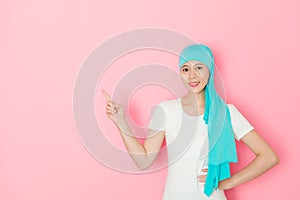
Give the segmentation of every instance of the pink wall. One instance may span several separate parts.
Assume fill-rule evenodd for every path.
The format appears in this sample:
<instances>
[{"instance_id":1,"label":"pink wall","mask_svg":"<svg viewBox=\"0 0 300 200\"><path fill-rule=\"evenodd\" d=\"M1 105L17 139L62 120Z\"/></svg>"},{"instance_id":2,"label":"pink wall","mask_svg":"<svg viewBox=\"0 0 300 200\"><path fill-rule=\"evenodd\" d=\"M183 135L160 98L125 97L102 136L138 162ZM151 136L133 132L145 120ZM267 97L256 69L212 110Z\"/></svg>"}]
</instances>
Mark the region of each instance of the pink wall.
<instances>
[{"instance_id":1,"label":"pink wall","mask_svg":"<svg viewBox=\"0 0 300 200\"><path fill-rule=\"evenodd\" d=\"M300 46L299 3L291 0L281 1L195 1L147 1L135 0L130 2L113 0L105 3L96 1L50 1L46 2L34 0L27 1L9 0L0 2L1 43L0 48L0 106L1 110L0 143L0 199L10 200L67 199L137 199L152 200L161 198L167 170L163 169L154 173L142 174L124 173L104 166L88 153L79 139L73 117L72 102L74 85L82 63L98 45L117 34L134 29L146 27L155 27L177 31L211 47L213 51L224 82L228 102L234 103L280 156L281 163L259 178L227 191L228 200L300 199L300 195L296 191L299 177L298 167L300 163L299 148L299 130L298 121L300 96L297 81L299 81L298 55ZM112 92L113 86L120 76L132 67L149 62L163 63L176 70L176 60L175 56L149 51L125 56L112 65L106 76L99 83L99 87L104 87L108 92ZM170 91L155 87L142 89L136 92L131 100L141 109L134 115L136 123L146 125L149 119L149 106L151 102L172 97ZM116 129L104 115L105 100L98 90L95 96L97 112L100 122L105 123L110 133L106 136L116 145L124 148ZM239 163L232 170L237 170L250 162L254 155L242 142L238 143ZM163 93L159 98L153 95L157 88ZM145 95L149 97L150 101L142 102Z\"/></svg>"}]
</instances>

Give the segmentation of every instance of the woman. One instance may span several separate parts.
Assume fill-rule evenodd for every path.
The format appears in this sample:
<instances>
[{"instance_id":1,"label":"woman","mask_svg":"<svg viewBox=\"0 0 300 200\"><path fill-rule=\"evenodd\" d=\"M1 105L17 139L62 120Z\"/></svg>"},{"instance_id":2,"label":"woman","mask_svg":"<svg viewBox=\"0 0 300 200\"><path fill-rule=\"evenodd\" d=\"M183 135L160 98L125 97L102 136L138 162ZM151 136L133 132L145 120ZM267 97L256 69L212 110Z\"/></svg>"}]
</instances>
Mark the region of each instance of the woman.
<instances>
[{"instance_id":1,"label":"woman","mask_svg":"<svg viewBox=\"0 0 300 200\"><path fill-rule=\"evenodd\" d=\"M207 46L200 44L193 44L183 49L180 55L179 66L181 79L188 92L185 96L173 100L161 102L154 110L149 127L149 134L143 145L136 140L129 127L125 116L123 107L115 103L106 92L102 90L107 100L106 115L116 124L129 153L139 169L143 170L151 166L157 155L165 138L167 143L168 151L168 161L173 160L174 151L170 147L173 141L178 148L182 148L181 143L189 138L189 146L185 145L184 151L176 162L169 166L168 173L163 199L168 200L176 200L187 199L191 200L210 199L220 200L226 198L224 191L251 180L259 176L275 165L279 164L279 158L273 150L259 135L254 128L238 110L234 105L225 103L221 97L217 94L214 84L214 58L212 52ZM231 175L229 166L230 162L237 162L236 148L234 139L241 140L255 153L256 157L253 161L237 173ZM174 142L176 138L180 138L178 143ZM194 134L191 140L191 133Z\"/></svg>"}]
</instances>

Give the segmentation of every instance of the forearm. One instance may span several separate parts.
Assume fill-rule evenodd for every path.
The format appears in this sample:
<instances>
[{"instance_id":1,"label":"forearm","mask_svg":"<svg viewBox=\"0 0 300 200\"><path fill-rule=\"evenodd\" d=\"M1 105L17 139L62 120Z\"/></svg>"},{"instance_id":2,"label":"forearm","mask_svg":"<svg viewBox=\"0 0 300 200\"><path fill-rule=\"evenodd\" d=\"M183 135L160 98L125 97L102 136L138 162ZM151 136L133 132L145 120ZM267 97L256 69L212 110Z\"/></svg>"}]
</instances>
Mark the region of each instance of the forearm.
<instances>
[{"instance_id":1,"label":"forearm","mask_svg":"<svg viewBox=\"0 0 300 200\"><path fill-rule=\"evenodd\" d=\"M270 153L262 154L256 156L256 158L245 167L241 170L234 174L228 179L227 180L231 188L254 179L255 178L261 175L271 168L279 163L279 160L275 153L271 152Z\"/></svg>"},{"instance_id":2,"label":"forearm","mask_svg":"<svg viewBox=\"0 0 300 200\"><path fill-rule=\"evenodd\" d=\"M127 150L133 160L139 169L142 170L146 168L147 166L147 161L146 163L147 158L146 149L145 151L144 145L139 142L133 134L126 120L125 120L118 124L116 124L116 125L120 133Z\"/></svg>"}]
</instances>

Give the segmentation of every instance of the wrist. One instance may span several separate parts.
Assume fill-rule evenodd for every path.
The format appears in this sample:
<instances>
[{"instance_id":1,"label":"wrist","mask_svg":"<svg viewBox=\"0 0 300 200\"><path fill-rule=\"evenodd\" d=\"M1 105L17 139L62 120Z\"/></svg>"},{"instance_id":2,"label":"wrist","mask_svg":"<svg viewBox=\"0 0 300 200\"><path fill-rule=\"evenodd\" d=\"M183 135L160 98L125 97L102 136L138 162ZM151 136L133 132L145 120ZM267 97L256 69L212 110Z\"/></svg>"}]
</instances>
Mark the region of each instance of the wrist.
<instances>
[{"instance_id":1,"label":"wrist","mask_svg":"<svg viewBox=\"0 0 300 200\"><path fill-rule=\"evenodd\" d=\"M238 183L235 176L231 176L228 180L227 182L228 186L229 189L233 188L238 185Z\"/></svg>"},{"instance_id":2,"label":"wrist","mask_svg":"<svg viewBox=\"0 0 300 200\"><path fill-rule=\"evenodd\" d=\"M224 190L232 189L235 185L234 184L234 178L233 180L230 176L230 178L225 179L219 182L218 188Z\"/></svg>"},{"instance_id":3,"label":"wrist","mask_svg":"<svg viewBox=\"0 0 300 200\"><path fill-rule=\"evenodd\" d=\"M125 132L129 131L129 126L126 120L127 119L122 119L118 121L115 121L115 125L123 132Z\"/></svg>"}]
</instances>

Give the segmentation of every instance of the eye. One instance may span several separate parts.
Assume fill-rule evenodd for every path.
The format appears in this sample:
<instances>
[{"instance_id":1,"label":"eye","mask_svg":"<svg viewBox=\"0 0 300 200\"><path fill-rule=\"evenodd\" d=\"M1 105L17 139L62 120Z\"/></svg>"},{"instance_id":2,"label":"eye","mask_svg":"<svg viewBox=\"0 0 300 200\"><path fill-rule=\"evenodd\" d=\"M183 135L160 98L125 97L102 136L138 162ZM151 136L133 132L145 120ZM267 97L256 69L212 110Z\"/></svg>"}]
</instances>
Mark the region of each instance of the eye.
<instances>
[{"instance_id":1,"label":"eye","mask_svg":"<svg viewBox=\"0 0 300 200\"><path fill-rule=\"evenodd\" d=\"M200 70L204 67L199 66L196 66L197 70Z\"/></svg>"},{"instance_id":2,"label":"eye","mask_svg":"<svg viewBox=\"0 0 300 200\"><path fill-rule=\"evenodd\" d=\"M188 68L183 68L182 70L183 72L187 72L188 70Z\"/></svg>"}]
</instances>

